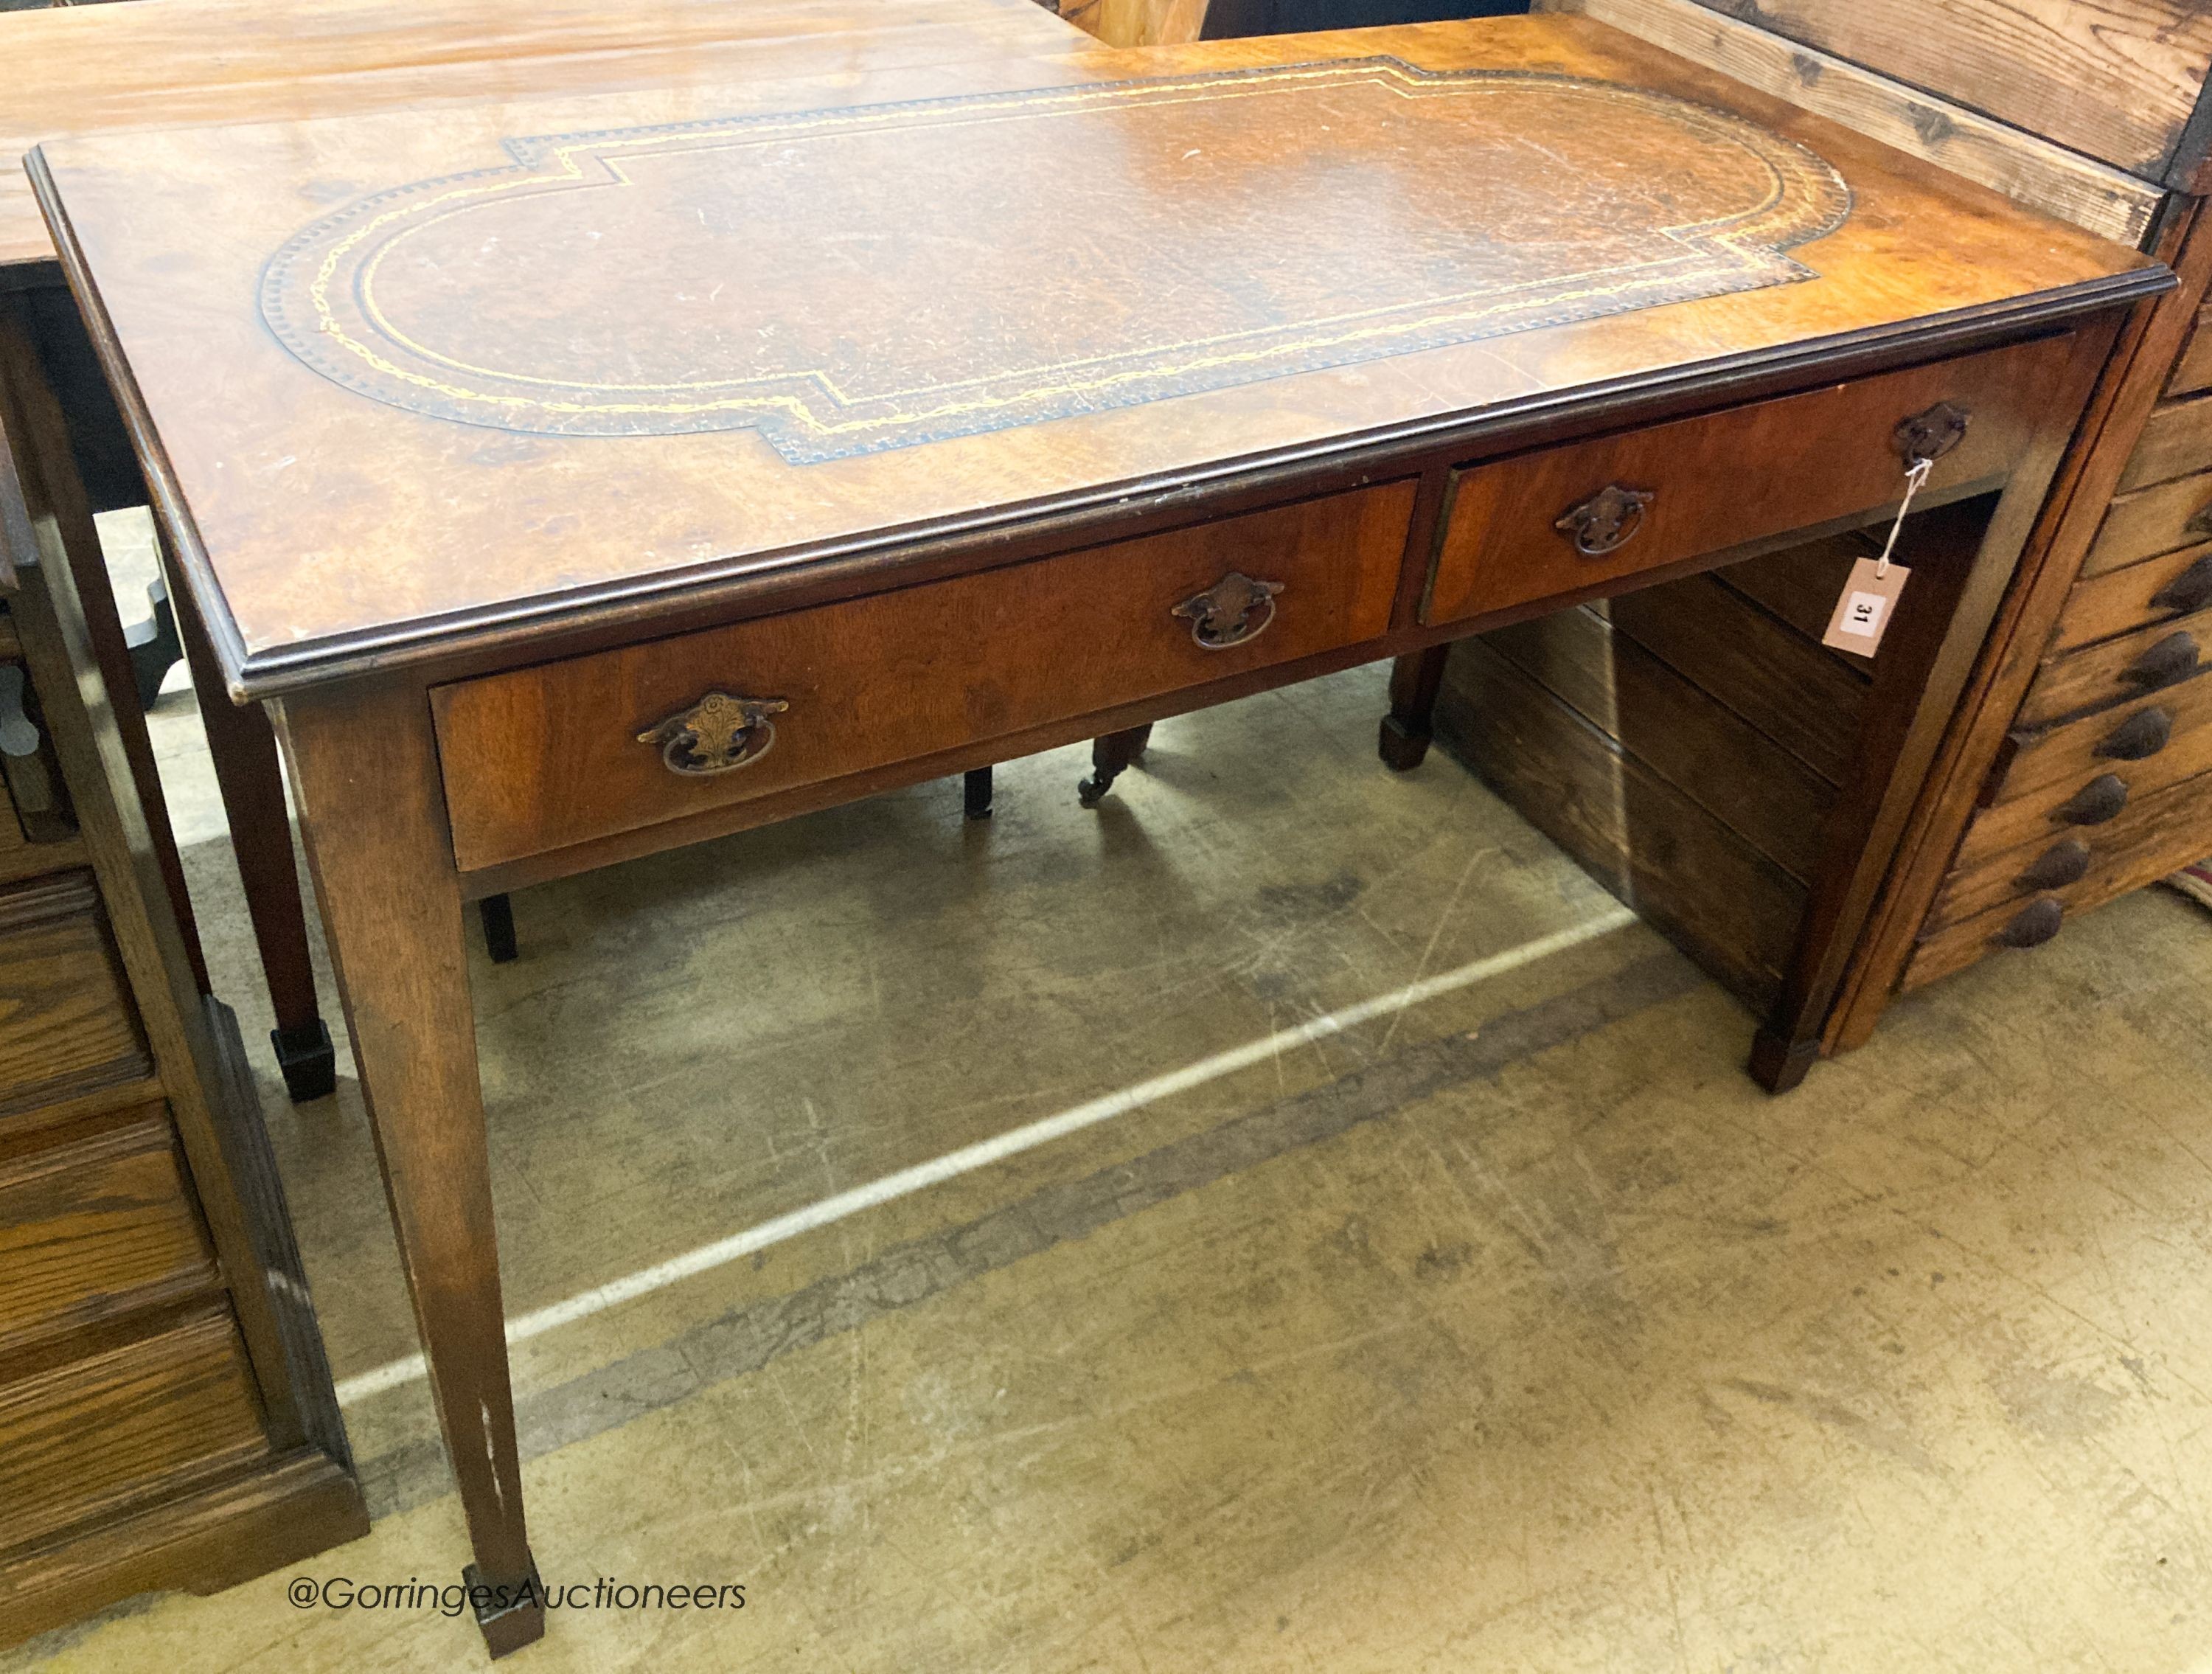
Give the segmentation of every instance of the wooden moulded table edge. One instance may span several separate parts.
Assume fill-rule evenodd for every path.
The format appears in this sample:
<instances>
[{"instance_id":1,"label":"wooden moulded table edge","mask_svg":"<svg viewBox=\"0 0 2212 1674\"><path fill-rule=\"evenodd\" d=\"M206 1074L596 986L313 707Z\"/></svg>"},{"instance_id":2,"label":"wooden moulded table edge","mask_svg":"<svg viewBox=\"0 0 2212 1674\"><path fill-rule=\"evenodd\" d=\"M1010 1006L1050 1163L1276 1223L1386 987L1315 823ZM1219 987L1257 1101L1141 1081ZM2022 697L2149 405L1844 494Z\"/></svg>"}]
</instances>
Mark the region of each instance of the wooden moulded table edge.
<instances>
[{"instance_id":1,"label":"wooden moulded table edge","mask_svg":"<svg viewBox=\"0 0 2212 1674\"><path fill-rule=\"evenodd\" d=\"M266 698L337 680L492 651L514 639L624 629L672 609L750 615L881 587L885 559L895 553L901 578L920 580L995 565L1190 515L1200 495L1264 496L1272 488L1337 474L1348 481L1409 464L1415 456L1463 447L1472 453L1507 430L1539 441L1538 429L1583 431L1612 418L1638 423L1675 404L1715 405L1749 399L1814 366L1844 374L1900 354L1905 360L1934 359L2160 294L2174 285L2172 272L2154 263L2021 298L1656 369L1594 388L1573 386L1313 442L1197 463L1179 470L1100 484L1038 500L564 592L557 600L524 600L407 622L368 632L256 651L244 643L41 153L25 158L62 264L146 474L149 491L199 606L234 701Z\"/></svg>"}]
</instances>

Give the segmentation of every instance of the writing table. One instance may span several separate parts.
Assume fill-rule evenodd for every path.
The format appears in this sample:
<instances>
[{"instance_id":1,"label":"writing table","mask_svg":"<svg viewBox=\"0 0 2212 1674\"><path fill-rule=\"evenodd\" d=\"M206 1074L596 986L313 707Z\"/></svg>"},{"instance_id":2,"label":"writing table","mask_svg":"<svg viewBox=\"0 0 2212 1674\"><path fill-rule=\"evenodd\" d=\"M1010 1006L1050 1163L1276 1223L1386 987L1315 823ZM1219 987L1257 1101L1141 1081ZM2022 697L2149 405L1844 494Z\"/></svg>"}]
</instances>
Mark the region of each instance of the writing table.
<instances>
[{"instance_id":1,"label":"writing table","mask_svg":"<svg viewBox=\"0 0 2212 1674\"><path fill-rule=\"evenodd\" d=\"M31 174L232 695L269 706L284 744L479 1580L510 1590L530 1578L462 933L467 899L1395 655L1387 754L1418 758L1438 647L1479 630L1893 515L1913 463L1929 466L1903 557L1911 567L1755 1071L1774 1087L1802 1075L1923 773L2124 309L2172 283L2164 268L1583 19L1548 16L1159 49L975 59L830 81L753 79L330 120L66 139L33 154ZM495 1653L537 1636L543 1612L502 1598L478 1613Z\"/></svg>"}]
</instances>

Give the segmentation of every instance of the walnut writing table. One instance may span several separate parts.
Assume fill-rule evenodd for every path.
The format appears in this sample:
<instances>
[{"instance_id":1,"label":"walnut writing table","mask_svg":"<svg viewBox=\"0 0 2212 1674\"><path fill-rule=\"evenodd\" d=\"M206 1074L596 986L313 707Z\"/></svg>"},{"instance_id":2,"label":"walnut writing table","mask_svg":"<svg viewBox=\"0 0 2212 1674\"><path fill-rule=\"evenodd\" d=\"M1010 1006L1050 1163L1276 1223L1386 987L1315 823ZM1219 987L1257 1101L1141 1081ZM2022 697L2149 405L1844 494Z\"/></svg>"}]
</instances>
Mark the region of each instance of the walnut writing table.
<instances>
[{"instance_id":1,"label":"walnut writing table","mask_svg":"<svg viewBox=\"0 0 2212 1674\"><path fill-rule=\"evenodd\" d=\"M1807 1067L1920 782L2124 309L2172 283L2163 268L1582 19L1540 17L1129 52L977 59L830 82L738 81L405 114L70 139L33 155L31 173L233 696L269 705L286 748L448 1447L483 1582L512 1589L530 1577L462 934L465 900L1383 658L1400 656L1385 754L1418 759L1440 646L1474 631L1891 516L1913 460L1933 460L1899 609L1778 1006L1759 1033L1753 1071L1780 1087ZM478 1614L495 1653L537 1636L540 1610L495 1600Z\"/></svg>"}]
</instances>

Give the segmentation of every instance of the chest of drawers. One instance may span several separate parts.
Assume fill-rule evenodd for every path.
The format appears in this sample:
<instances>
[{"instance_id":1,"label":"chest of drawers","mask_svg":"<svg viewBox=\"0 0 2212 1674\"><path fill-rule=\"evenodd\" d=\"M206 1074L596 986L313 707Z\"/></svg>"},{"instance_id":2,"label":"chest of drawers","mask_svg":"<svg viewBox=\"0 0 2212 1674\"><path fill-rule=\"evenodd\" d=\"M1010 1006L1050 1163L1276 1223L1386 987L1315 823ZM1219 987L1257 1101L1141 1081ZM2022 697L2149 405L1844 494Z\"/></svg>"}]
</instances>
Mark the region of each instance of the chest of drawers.
<instances>
[{"instance_id":1,"label":"chest of drawers","mask_svg":"<svg viewBox=\"0 0 2212 1674\"><path fill-rule=\"evenodd\" d=\"M42 413L0 381L0 431L21 445L0 450L0 1642L9 1641L149 1587L213 1591L362 1533L368 1525L234 1019L199 985L189 938L157 857L161 847L112 726L70 574L55 566L54 523L71 514L38 477L19 480L15 460L37 467Z\"/></svg>"}]
</instances>

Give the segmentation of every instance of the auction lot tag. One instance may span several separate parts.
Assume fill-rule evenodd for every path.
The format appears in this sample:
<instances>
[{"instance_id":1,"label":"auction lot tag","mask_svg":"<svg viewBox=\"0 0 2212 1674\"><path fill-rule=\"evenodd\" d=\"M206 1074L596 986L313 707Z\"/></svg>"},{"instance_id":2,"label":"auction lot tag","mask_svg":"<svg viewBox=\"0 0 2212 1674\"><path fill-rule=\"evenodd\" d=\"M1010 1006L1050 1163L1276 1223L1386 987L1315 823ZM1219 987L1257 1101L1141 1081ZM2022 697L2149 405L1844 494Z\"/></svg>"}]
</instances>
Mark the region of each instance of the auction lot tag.
<instances>
[{"instance_id":1,"label":"auction lot tag","mask_svg":"<svg viewBox=\"0 0 2212 1674\"><path fill-rule=\"evenodd\" d=\"M1911 573L1906 568L1893 562L1886 564L1873 557L1862 557L1854 564L1822 641L1825 646L1869 657L1875 654L1888 626L1898 599Z\"/></svg>"}]
</instances>

